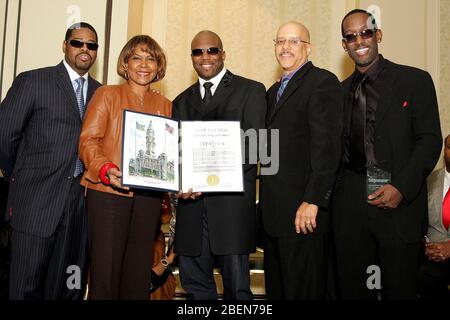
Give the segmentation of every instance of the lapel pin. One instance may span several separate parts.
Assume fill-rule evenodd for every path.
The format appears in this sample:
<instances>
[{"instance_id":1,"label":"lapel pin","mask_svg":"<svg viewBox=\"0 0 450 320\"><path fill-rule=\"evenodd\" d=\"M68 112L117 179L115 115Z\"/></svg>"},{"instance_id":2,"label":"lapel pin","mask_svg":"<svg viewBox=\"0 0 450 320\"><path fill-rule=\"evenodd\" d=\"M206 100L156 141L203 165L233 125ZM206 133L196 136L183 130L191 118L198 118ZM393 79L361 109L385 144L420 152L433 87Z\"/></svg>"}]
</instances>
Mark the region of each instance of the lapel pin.
<instances>
[{"instance_id":1,"label":"lapel pin","mask_svg":"<svg viewBox=\"0 0 450 320\"><path fill-rule=\"evenodd\" d=\"M404 101L402 105L402 107L407 108L409 106L408 101Z\"/></svg>"}]
</instances>

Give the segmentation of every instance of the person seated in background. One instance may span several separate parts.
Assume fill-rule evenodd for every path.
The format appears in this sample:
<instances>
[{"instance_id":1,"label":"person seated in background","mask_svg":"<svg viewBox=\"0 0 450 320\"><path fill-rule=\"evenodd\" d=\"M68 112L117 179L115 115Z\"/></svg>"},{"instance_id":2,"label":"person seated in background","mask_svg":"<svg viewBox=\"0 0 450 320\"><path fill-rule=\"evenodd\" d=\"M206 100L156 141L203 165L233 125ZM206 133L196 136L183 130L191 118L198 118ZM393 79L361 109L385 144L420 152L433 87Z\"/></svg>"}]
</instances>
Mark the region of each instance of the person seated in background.
<instances>
[{"instance_id":1,"label":"person seated in background","mask_svg":"<svg viewBox=\"0 0 450 320\"><path fill-rule=\"evenodd\" d=\"M153 263L150 289L150 300L172 300L177 286L176 280L171 270L171 266L174 261L176 256L173 250L173 241L169 241L167 253L165 251L165 238L163 230L160 227L160 229L156 236L153 248ZM175 203L170 200L169 196L164 196L161 208L161 215L160 220L161 226L170 222L171 226L174 226L175 212ZM171 232L175 230L171 228ZM171 236L175 234L172 232Z\"/></svg>"},{"instance_id":2,"label":"person seated in background","mask_svg":"<svg viewBox=\"0 0 450 320\"><path fill-rule=\"evenodd\" d=\"M450 181L450 135L448 135L444 142L444 153L445 167L435 171L427 178L428 190L428 217L429 223L425 246L425 256L420 268L419 283L419 294L422 299L450 299L450 291L448 287L450 283Z\"/></svg>"}]
</instances>

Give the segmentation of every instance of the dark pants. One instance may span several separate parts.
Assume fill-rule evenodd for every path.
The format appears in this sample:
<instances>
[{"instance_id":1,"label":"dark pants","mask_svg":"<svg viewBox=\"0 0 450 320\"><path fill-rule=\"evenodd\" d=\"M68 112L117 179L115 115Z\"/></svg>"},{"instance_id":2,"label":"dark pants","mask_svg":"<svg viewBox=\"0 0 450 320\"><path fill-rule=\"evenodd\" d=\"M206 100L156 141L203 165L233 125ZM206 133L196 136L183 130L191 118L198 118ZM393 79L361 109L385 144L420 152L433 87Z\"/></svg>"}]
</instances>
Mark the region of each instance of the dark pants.
<instances>
[{"instance_id":1,"label":"dark pants","mask_svg":"<svg viewBox=\"0 0 450 320\"><path fill-rule=\"evenodd\" d=\"M380 292L383 299L417 299L417 280L421 242L405 242L398 234L395 228L394 217L395 211L376 208L367 205L366 184L366 176L352 171L346 171L342 183L334 194L332 215L337 267L338 290L340 298L353 300L362 299L366 300L377 299ZM381 293L378 289L377 282L381 282Z\"/></svg>"},{"instance_id":2,"label":"dark pants","mask_svg":"<svg viewBox=\"0 0 450 320\"><path fill-rule=\"evenodd\" d=\"M327 282L328 274L327 270L328 256L328 232L315 232L305 235L278 237L272 237L266 233L264 239L264 261L266 294L268 299L273 300L294 300L325 299L327 291Z\"/></svg>"},{"instance_id":3,"label":"dark pants","mask_svg":"<svg viewBox=\"0 0 450 320\"><path fill-rule=\"evenodd\" d=\"M438 262L431 261L425 256L420 267L419 280L419 294L422 299L450 300L450 291L448 287L450 284L450 261L448 258L446 261Z\"/></svg>"},{"instance_id":4,"label":"dark pants","mask_svg":"<svg viewBox=\"0 0 450 320\"><path fill-rule=\"evenodd\" d=\"M10 288L9 298L14 300L31 299L52 299L74 300L83 298L85 286L86 244L86 217L84 207L83 189L79 184L79 178L73 180L70 191L61 220L54 234L47 238L42 238L34 235L23 233L17 230L12 229L11 250Z\"/></svg>"},{"instance_id":5,"label":"dark pants","mask_svg":"<svg viewBox=\"0 0 450 320\"><path fill-rule=\"evenodd\" d=\"M131 198L96 191L88 190L87 200L88 218L88 229L89 251L91 260L89 287L89 299L134 299L145 300L149 298L149 289L151 274L153 251L153 244L159 223L162 194L157 192L137 193Z\"/></svg>"},{"instance_id":6,"label":"dark pants","mask_svg":"<svg viewBox=\"0 0 450 320\"><path fill-rule=\"evenodd\" d=\"M253 296L250 288L249 255L215 255L211 252L209 242L209 236L206 215L203 213L202 244L202 251L200 256L193 257L181 255L179 258L180 278L182 287L188 293L188 299L197 300L217 300L217 290L214 278L213 270L216 261L221 271L223 283L225 300L252 300Z\"/></svg>"}]
</instances>

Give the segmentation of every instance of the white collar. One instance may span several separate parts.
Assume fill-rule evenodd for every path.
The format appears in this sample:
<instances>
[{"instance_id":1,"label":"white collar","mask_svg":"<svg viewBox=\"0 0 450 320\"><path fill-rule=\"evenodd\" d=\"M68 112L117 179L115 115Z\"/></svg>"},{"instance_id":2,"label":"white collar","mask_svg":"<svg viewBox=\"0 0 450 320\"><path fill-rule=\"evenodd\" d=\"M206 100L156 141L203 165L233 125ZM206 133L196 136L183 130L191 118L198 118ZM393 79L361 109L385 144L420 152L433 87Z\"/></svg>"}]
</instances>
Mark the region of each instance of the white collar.
<instances>
[{"instance_id":1,"label":"white collar","mask_svg":"<svg viewBox=\"0 0 450 320\"><path fill-rule=\"evenodd\" d=\"M210 82L213 83L213 86L211 87L211 91L213 95L219 84L226 72L226 70L224 67L216 76L208 80L207 80L200 78L199 79L200 89L202 97L203 97L205 88L204 90L203 84L206 82Z\"/></svg>"},{"instance_id":2,"label":"white collar","mask_svg":"<svg viewBox=\"0 0 450 320\"><path fill-rule=\"evenodd\" d=\"M87 72L82 76L81 76L67 63L65 59L64 58L63 63L68 72L71 82L72 82L77 79L81 77L83 77L86 81L87 84L88 78L88 72Z\"/></svg>"},{"instance_id":3,"label":"white collar","mask_svg":"<svg viewBox=\"0 0 450 320\"><path fill-rule=\"evenodd\" d=\"M450 174L446 169L444 166L444 173L445 171L444 180L444 187L443 192L445 197L445 194L450 186Z\"/></svg>"}]
</instances>

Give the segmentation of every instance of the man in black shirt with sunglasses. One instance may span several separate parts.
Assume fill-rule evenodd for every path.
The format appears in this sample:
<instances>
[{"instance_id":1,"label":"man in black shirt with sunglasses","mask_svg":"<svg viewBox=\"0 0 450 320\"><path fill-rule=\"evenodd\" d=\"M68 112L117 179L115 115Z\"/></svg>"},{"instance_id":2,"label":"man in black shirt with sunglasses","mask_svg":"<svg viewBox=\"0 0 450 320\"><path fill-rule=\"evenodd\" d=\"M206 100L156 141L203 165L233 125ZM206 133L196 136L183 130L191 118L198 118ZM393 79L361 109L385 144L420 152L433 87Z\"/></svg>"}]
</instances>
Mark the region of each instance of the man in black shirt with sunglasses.
<instances>
[{"instance_id":1,"label":"man in black shirt with sunglasses","mask_svg":"<svg viewBox=\"0 0 450 320\"><path fill-rule=\"evenodd\" d=\"M214 266L220 266L223 281L224 293L223 298L227 300L251 300L249 265L249 254L256 250L256 180L257 168L256 163L247 163L243 165L244 179L244 192L199 194L186 190L179 201L177 213L175 251L179 258L181 284L191 299L212 300L218 298L213 271ZM194 68L200 79L184 91L173 101L173 118L180 120L207 121L240 121L242 131L258 130L264 127L264 121L266 113L265 88L263 84L234 74L224 68L225 53L220 37L212 31L201 31L193 39L191 45L191 57ZM245 148L246 160L253 151L247 144Z\"/></svg>"},{"instance_id":2,"label":"man in black shirt with sunglasses","mask_svg":"<svg viewBox=\"0 0 450 320\"><path fill-rule=\"evenodd\" d=\"M64 60L56 66L24 72L18 75L0 107L0 153L6 156L12 164L7 210L12 227L10 283L9 298L14 300L31 299L82 299L84 289L87 234L86 227L83 190L79 183L84 169L77 155L78 143L85 107L94 92L101 84L88 75L89 70L96 60L98 45L97 33L91 25L81 22L68 27L62 46L65 56Z\"/></svg>"},{"instance_id":3,"label":"man in black shirt with sunglasses","mask_svg":"<svg viewBox=\"0 0 450 320\"><path fill-rule=\"evenodd\" d=\"M342 22L342 46L356 65L354 73L342 83L345 92L344 125L344 154L332 201L332 213L337 263L339 296L343 299L377 299L380 290L382 299L417 299L417 276L422 238L426 232L427 202L426 177L434 167L439 157L442 141L436 95L433 81L427 72L412 67L393 64L378 53L378 44L382 39L382 31L377 28L375 18L368 12L357 9L347 13Z\"/></svg>"}]
</instances>

